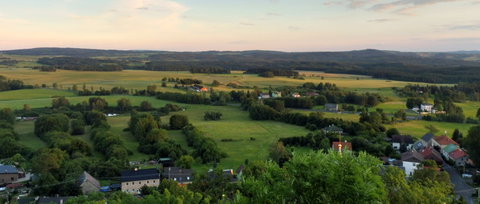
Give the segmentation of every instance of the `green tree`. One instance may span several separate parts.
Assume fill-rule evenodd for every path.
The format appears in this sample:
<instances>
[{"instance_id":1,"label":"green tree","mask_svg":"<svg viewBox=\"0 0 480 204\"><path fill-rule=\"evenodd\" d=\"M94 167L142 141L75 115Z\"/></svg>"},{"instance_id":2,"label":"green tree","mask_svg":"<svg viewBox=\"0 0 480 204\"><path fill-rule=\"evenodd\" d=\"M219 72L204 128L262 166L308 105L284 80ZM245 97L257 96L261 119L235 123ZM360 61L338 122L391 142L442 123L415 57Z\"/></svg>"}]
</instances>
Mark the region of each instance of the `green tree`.
<instances>
[{"instance_id":1,"label":"green tree","mask_svg":"<svg viewBox=\"0 0 480 204\"><path fill-rule=\"evenodd\" d=\"M104 111L107 107L108 109L108 103L104 98L98 97L92 97L90 98L89 99L89 106L91 110L102 111Z\"/></svg>"},{"instance_id":2,"label":"green tree","mask_svg":"<svg viewBox=\"0 0 480 204\"><path fill-rule=\"evenodd\" d=\"M146 101L142 101L139 108L140 111L149 111L153 110L152 104L150 102Z\"/></svg>"},{"instance_id":3,"label":"green tree","mask_svg":"<svg viewBox=\"0 0 480 204\"><path fill-rule=\"evenodd\" d=\"M55 97L52 101L52 108L57 109L63 107L69 107L70 105L70 104L67 98L63 96L60 97L56 98Z\"/></svg>"},{"instance_id":4,"label":"green tree","mask_svg":"<svg viewBox=\"0 0 480 204\"><path fill-rule=\"evenodd\" d=\"M269 158L276 162L281 166L286 162L291 159L292 156L290 152L287 150L282 142L278 142L273 145L272 146L269 153Z\"/></svg>"},{"instance_id":5,"label":"green tree","mask_svg":"<svg viewBox=\"0 0 480 204\"><path fill-rule=\"evenodd\" d=\"M34 134L42 138L45 133L52 131L68 132L70 124L69 123L69 119L66 115L62 114L54 114L50 115L45 115L40 117L35 121L34 126Z\"/></svg>"},{"instance_id":6,"label":"green tree","mask_svg":"<svg viewBox=\"0 0 480 204\"><path fill-rule=\"evenodd\" d=\"M475 127L471 127L468 133L468 136L464 139L464 143L467 150L471 158L476 164L480 164L480 126L473 126Z\"/></svg>"},{"instance_id":7,"label":"green tree","mask_svg":"<svg viewBox=\"0 0 480 204\"><path fill-rule=\"evenodd\" d=\"M85 133L85 124L83 120L84 119L75 119L71 121L71 134L74 135L81 135Z\"/></svg>"},{"instance_id":8,"label":"green tree","mask_svg":"<svg viewBox=\"0 0 480 204\"><path fill-rule=\"evenodd\" d=\"M388 137L392 137L394 135L400 135L400 131L399 133L398 129L394 128L389 128L391 129L388 129L386 133Z\"/></svg>"},{"instance_id":9,"label":"green tree","mask_svg":"<svg viewBox=\"0 0 480 204\"><path fill-rule=\"evenodd\" d=\"M477 110L476 117L480 119L480 108Z\"/></svg>"},{"instance_id":10,"label":"green tree","mask_svg":"<svg viewBox=\"0 0 480 204\"><path fill-rule=\"evenodd\" d=\"M182 156L175 162L176 166L186 169L191 169L192 165L194 161L194 158L192 156L188 155L184 155Z\"/></svg>"},{"instance_id":11,"label":"green tree","mask_svg":"<svg viewBox=\"0 0 480 204\"><path fill-rule=\"evenodd\" d=\"M416 107L420 108L420 106L423 102L423 99L419 98L408 98L406 102L406 106L408 109L412 109L412 108Z\"/></svg>"},{"instance_id":12,"label":"green tree","mask_svg":"<svg viewBox=\"0 0 480 204\"><path fill-rule=\"evenodd\" d=\"M132 105L129 99L125 98L122 98L117 101L117 107L119 111L123 113L123 112L130 111L132 109Z\"/></svg>"},{"instance_id":13,"label":"green tree","mask_svg":"<svg viewBox=\"0 0 480 204\"><path fill-rule=\"evenodd\" d=\"M164 142L168 140L168 133L165 129L161 129L155 128L153 129L147 133L145 141L145 143L150 144L154 144L161 141L165 141Z\"/></svg>"},{"instance_id":14,"label":"green tree","mask_svg":"<svg viewBox=\"0 0 480 204\"><path fill-rule=\"evenodd\" d=\"M452 138L455 141L460 144L462 143L463 135L459 130L460 129L456 128L453 133Z\"/></svg>"},{"instance_id":15,"label":"green tree","mask_svg":"<svg viewBox=\"0 0 480 204\"><path fill-rule=\"evenodd\" d=\"M15 115L13 111L9 108L4 108L0 110L0 121L2 121L2 120L7 122L11 124L13 124L15 121Z\"/></svg>"},{"instance_id":16,"label":"green tree","mask_svg":"<svg viewBox=\"0 0 480 204\"><path fill-rule=\"evenodd\" d=\"M170 117L170 128L174 130L182 129L184 127L189 124L189 121L187 116L183 115L175 114Z\"/></svg>"},{"instance_id":17,"label":"green tree","mask_svg":"<svg viewBox=\"0 0 480 204\"><path fill-rule=\"evenodd\" d=\"M31 109L30 105L26 104L23 105L23 110L27 112L31 111Z\"/></svg>"},{"instance_id":18,"label":"green tree","mask_svg":"<svg viewBox=\"0 0 480 204\"><path fill-rule=\"evenodd\" d=\"M216 87L222 84L218 81L217 80L213 80L212 85L212 86Z\"/></svg>"},{"instance_id":19,"label":"green tree","mask_svg":"<svg viewBox=\"0 0 480 204\"><path fill-rule=\"evenodd\" d=\"M378 159L365 153L361 153L357 156L352 153L347 153L341 154L333 151L328 153L318 152L311 152L307 154L300 154L295 156L281 168L276 163L268 163L252 172L247 165L245 173L245 180L241 185L241 189L243 194L250 198L250 202L261 203L384 203L388 202L387 193L384 184L380 175L380 168L381 164Z\"/></svg>"}]
</instances>

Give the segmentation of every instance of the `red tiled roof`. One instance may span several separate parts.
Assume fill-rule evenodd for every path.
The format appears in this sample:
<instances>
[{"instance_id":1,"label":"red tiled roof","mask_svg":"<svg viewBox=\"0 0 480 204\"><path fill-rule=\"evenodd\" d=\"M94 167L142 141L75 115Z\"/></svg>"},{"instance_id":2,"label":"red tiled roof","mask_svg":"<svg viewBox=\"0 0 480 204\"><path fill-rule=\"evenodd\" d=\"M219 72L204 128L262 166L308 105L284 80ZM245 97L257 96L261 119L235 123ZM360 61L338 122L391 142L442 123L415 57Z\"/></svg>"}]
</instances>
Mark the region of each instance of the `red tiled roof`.
<instances>
[{"instance_id":1,"label":"red tiled roof","mask_svg":"<svg viewBox=\"0 0 480 204\"><path fill-rule=\"evenodd\" d=\"M450 157L455 160L462 158L466 156L468 156L468 154L466 154L463 150L459 149L458 149L454 151L449 154Z\"/></svg>"},{"instance_id":2,"label":"red tiled roof","mask_svg":"<svg viewBox=\"0 0 480 204\"><path fill-rule=\"evenodd\" d=\"M437 142L441 145L445 145L454 144L458 146L459 144L447 136L443 135L441 136L436 136L435 135L434 140Z\"/></svg>"},{"instance_id":3,"label":"red tiled roof","mask_svg":"<svg viewBox=\"0 0 480 204\"><path fill-rule=\"evenodd\" d=\"M427 148L423 149L420 153L424 156L425 159L432 160L436 161L438 163L442 163L443 161L443 159L439 152L434 149L430 147L431 148Z\"/></svg>"},{"instance_id":4,"label":"red tiled roof","mask_svg":"<svg viewBox=\"0 0 480 204\"><path fill-rule=\"evenodd\" d=\"M342 147L342 150L346 148L345 147L349 148L347 149L351 151L352 150L352 146L351 142L334 142L333 141L332 146L333 149L338 151L340 149L339 147L340 143L342 145L341 149Z\"/></svg>"}]
</instances>

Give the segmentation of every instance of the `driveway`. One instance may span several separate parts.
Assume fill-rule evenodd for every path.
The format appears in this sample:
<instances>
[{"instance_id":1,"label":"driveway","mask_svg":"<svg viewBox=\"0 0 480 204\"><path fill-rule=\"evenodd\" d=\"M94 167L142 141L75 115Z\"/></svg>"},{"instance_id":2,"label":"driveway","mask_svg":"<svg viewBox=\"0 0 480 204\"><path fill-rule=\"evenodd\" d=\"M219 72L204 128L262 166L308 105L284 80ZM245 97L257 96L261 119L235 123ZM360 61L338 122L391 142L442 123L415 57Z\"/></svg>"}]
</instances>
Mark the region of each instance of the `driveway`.
<instances>
[{"instance_id":1,"label":"driveway","mask_svg":"<svg viewBox=\"0 0 480 204\"><path fill-rule=\"evenodd\" d=\"M473 204L474 202L472 195L475 191L476 189L469 186L461 176L454 168L449 165L445 163L444 162L443 168L444 166L444 170L448 172L450 176L452 184L454 185L454 190L457 195L457 196L461 196L465 199L468 204Z\"/></svg>"}]
</instances>

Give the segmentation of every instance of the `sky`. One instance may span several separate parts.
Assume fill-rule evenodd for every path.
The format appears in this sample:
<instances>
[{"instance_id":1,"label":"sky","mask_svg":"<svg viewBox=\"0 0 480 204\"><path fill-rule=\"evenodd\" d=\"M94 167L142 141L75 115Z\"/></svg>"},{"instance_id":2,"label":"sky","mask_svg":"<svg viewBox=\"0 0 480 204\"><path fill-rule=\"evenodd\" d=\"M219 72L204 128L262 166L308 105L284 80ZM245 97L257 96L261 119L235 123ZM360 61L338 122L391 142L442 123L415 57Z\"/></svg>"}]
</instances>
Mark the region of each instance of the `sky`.
<instances>
[{"instance_id":1,"label":"sky","mask_svg":"<svg viewBox=\"0 0 480 204\"><path fill-rule=\"evenodd\" d=\"M332 51L370 49L409 51L439 51L480 50L480 0L13 0L0 0L0 50L40 47L70 47L108 49L139 50L201 51L210 50L257 50L300 51Z\"/></svg>"}]
</instances>

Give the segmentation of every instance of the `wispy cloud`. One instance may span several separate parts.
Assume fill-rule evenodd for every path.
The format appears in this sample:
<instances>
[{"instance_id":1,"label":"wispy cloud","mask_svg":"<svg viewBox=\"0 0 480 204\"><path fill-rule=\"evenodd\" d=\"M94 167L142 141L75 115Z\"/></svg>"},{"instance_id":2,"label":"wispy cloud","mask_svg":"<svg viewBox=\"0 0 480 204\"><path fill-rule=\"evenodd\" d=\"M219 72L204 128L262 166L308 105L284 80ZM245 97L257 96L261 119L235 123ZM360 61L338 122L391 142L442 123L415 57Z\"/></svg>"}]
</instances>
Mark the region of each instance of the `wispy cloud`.
<instances>
[{"instance_id":1,"label":"wispy cloud","mask_svg":"<svg viewBox=\"0 0 480 204\"><path fill-rule=\"evenodd\" d=\"M323 3L328 6L342 5L342 6L353 9L365 9L370 11L383 12L390 12L398 14L409 15L414 15L416 9L442 3L454 2L469 1L473 3L478 3L478 0L392 0L385 1L373 0L348 0L344 1L340 0L333 0Z\"/></svg>"},{"instance_id":2,"label":"wispy cloud","mask_svg":"<svg viewBox=\"0 0 480 204\"><path fill-rule=\"evenodd\" d=\"M387 22L396 21L397 19L381 18L379 19L374 19L368 20L368 22L377 23L383 23Z\"/></svg>"},{"instance_id":3,"label":"wispy cloud","mask_svg":"<svg viewBox=\"0 0 480 204\"><path fill-rule=\"evenodd\" d=\"M480 23L474 23L470 24L464 24L450 25L446 25L447 29L452 30L480 30Z\"/></svg>"},{"instance_id":4,"label":"wispy cloud","mask_svg":"<svg viewBox=\"0 0 480 204\"><path fill-rule=\"evenodd\" d=\"M268 16L281 16L281 14L280 13L279 13L270 12L265 14Z\"/></svg>"},{"instance_id":5,"label":"wispy cloud","mask_svg":"<svg viewBox=\"0 0 480 204\"><path fill-rule=\"evenodd\" d=\"M238 24L245 26L254 26L255 24L247 22L241 22Z\"/></svg>"},{"instance_id":6,"label":"wispy cloud","mask_svg":"<svg viewBox=\"0 0 480 204\"><path fill-rule=\"evenodd\" d=\"M288 26L288 29L292 31L297 31L301 29L300 27L296 26Z\"/></svg>"}]
</instances>

